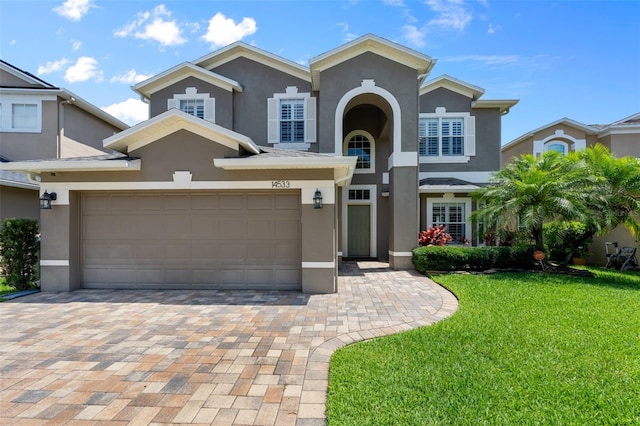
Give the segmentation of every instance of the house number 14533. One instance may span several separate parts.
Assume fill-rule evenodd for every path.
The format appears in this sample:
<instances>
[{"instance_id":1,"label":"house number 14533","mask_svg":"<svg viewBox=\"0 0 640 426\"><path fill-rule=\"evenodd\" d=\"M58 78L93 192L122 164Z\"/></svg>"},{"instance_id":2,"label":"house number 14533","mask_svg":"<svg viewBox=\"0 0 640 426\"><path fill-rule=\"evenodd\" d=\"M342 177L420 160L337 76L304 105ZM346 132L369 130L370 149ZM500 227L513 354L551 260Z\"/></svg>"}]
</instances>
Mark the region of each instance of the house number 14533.
<instances>
[{"instance_id":1,"label":"house number 14533","mask_svg":"<svg viewBox=\"0 0 640 426\"><path fill-rule=\"evenodd\" d=\"M290 181L286 180L279 180L275 181L272 181L272 188L279 189L285 189L290 188Z\"/></svg>"}]
</instances>

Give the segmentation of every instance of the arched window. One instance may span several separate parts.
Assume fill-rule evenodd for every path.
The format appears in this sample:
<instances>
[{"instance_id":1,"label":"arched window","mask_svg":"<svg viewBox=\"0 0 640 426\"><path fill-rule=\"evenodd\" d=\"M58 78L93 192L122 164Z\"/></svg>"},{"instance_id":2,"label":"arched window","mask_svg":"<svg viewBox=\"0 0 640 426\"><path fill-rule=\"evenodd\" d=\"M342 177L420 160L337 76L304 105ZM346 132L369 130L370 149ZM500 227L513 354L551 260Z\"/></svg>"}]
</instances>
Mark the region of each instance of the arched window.
<instances>
[{"instance_id":1,"label":"arched window","mask_svg":"<svg viewBox=\"0 0 640 426\"><path fill-rule=\"evenodd\" d=\"M544 146L544 150L547 151L555 151L559 153L563 156L567 154L567 144L556 140L557 141L553 141L547 142Z\"/></svg>"},{"instance_id":2,"label":"arched window","mask_svg":"<svg viewBox=\"0 0 640 426\"><path fill-rule=\"evenodd\" d=\"M375 150L372 136L366 132L362 131L356 131L350 133L346 138L344 154L347 156L357 156L356 169L355 173L369 173L374 172Z\"/></svg>"}]
</instances>

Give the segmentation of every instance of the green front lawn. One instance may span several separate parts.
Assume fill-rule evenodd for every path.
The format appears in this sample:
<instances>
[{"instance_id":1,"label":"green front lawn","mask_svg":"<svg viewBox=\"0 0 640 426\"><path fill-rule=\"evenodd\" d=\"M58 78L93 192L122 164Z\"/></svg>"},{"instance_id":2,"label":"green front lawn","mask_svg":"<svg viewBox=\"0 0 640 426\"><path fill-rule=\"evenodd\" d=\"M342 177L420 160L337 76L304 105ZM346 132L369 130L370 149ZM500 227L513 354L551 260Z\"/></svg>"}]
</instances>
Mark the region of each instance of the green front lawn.
<instances>
[{"instance_id":1,"label":"green front lawn","mask_svg":"<svg viewBox=\"0 0 640 426\"><path fill-rule=\"evenodd\" d=\"M597 278L580 278L557 275L527 274L468 275L444 275L436 277L437 281L455 293L460 302L460 310L453 316L435 325L342 348L335 353L331 363L327 411L329 425L464 425L489 424L504 425L527 424L580 425L585 424L640 425L640 273L623 273L594 269Z\"/></svg>"}]
</instances>

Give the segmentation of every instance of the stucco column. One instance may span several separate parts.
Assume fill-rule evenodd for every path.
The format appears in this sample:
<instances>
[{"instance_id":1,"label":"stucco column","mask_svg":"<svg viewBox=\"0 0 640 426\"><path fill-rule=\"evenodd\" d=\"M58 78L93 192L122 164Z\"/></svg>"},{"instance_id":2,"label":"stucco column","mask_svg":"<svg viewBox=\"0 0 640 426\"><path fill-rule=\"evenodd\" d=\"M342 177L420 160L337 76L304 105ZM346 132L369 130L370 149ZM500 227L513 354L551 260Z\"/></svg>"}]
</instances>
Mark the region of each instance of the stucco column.
<instances>
[{"instance_id":1,"label":"stucco column","mask_svg":"<svg viewBox=\"0 0 640 426\"><path fill-rule=\"evenodd\" d=\"M302 292L311 294L332 293L337 291L335 224L335 206L333 197L326 197L328 202L323 202L323 208L316 209L312 204L305 204L303 199L301 215L302 277Z\"/></svg>"},{"instance_id":2,"label":"stucco column","mask_svg":"<svg viewBox=\"0 0 640 426\"><path fill-rule=\"evenodd\" d=\"M419 228L418 207L419 200L418 189L418 168L414 166L407 167L393 167L390 171L389 193L390 191L389 216L390 221L389 230L389 261L390 267L396 270L414 269L411 250L417 246Z\"/></svg>"},{"instance_id":3,"label":"stucco column","mask_svg":"<svg viewBox=\"0 0 640 426\"><path fill-rule=\"evenodd\" d=\"M42 291L72 291L80 288L80 281L78 277L79 242L78 233L78 200L79 196L75 193L66 191L56 191L49 188L49 192L57 192L58 200L54 201L51 210L41 210L40 219L41 242L40 269L40 283Z\"/></svg>"}]
</instances>

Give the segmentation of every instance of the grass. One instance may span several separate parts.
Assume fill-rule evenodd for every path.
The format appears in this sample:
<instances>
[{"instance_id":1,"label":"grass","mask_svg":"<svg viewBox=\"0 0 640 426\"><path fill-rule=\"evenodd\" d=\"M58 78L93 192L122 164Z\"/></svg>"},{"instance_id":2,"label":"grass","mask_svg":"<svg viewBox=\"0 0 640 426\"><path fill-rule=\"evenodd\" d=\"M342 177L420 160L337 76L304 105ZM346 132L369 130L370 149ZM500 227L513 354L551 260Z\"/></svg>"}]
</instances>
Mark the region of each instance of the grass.
<instances>
[{"instance_id":1,"label":"grass","mask_svg":"<svg viewBox=\"0 0 640 426\"><path fill-rule=\"evenodd\" d=\"M455 293L460 303L460 309L454 316L435 325L342 348L335 353L331 362L327 412L329 425L528 425L636 425L640 424L640 274L593 269L597 278L580 278L548 274L446 275L436 277L437 281Z\"/></svg>"},{"instance_id":2,"label":"grass","mask_svg":"<svg viewBox=\"0 0 640 426\"><path fill-rule=\"evenodd\" d=\"M0 277L0 295L11 293L16 291L16 289L14 286L8 285L7 286L6 281L4 277Z\"/></svg>"}]
</instances>

